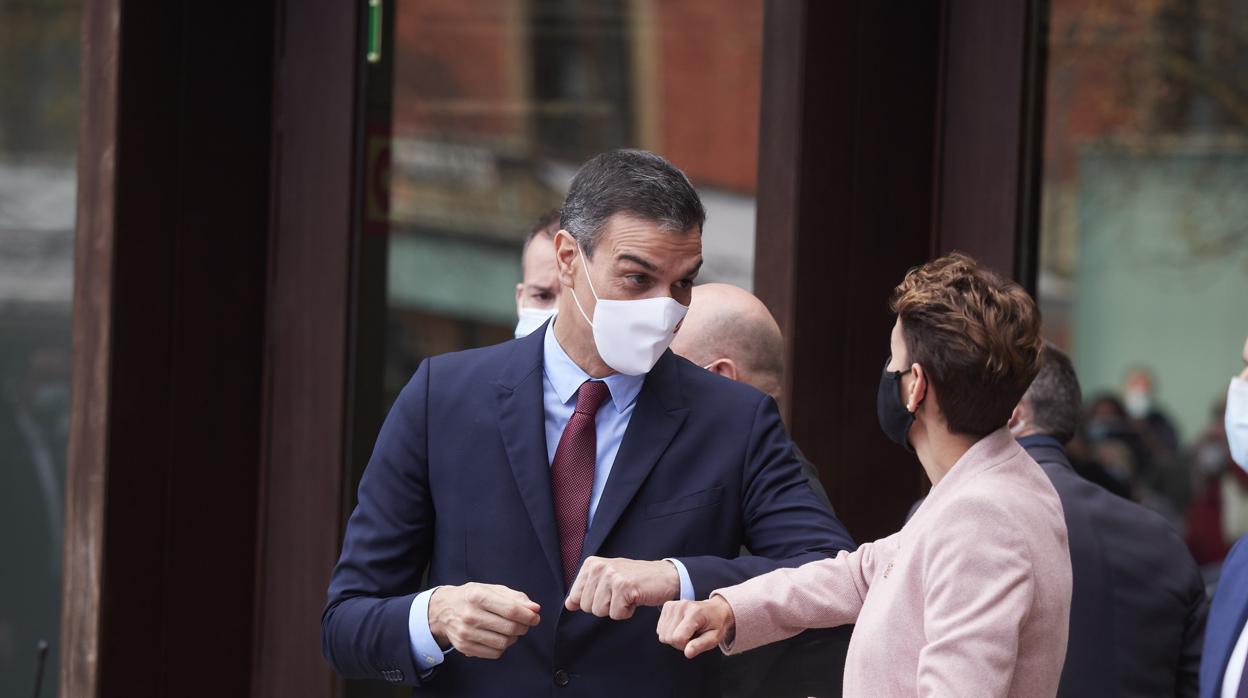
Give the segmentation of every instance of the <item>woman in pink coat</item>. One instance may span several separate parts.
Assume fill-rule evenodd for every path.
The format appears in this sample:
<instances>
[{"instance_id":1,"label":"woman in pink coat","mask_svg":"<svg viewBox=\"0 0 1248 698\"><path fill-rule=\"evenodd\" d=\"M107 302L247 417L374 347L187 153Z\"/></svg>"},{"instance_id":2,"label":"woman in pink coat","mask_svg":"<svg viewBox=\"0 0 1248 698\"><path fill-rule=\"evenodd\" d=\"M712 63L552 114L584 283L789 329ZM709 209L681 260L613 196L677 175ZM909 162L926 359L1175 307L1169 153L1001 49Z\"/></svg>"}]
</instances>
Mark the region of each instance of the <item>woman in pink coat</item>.
<instances>
[{"instance_id":1,"label":"woman in pink coat","mask_svg":"<svg viewBox=\"0 0 1248 698\"><path fill-rule=\"evenodd\" d=\"M892 295L891 306L897 317L891 339L891 357L881 378L877 408L882 429L901 446L915 453L933 484L929 496L900 532L829 559L773 572L713 593L707 601L667 603L658 624L659 639L692 657L717 646L730 655L792 636L807 628L856 624L844 669L845 696L1055 696L1066 650L1071 592L1071 568L1062 506L1047 476L1013 439L1005 423L1038 370L1042 345L1039 314L1027 292L957 253L911 270Z\"/></svg>"}]
</instances>

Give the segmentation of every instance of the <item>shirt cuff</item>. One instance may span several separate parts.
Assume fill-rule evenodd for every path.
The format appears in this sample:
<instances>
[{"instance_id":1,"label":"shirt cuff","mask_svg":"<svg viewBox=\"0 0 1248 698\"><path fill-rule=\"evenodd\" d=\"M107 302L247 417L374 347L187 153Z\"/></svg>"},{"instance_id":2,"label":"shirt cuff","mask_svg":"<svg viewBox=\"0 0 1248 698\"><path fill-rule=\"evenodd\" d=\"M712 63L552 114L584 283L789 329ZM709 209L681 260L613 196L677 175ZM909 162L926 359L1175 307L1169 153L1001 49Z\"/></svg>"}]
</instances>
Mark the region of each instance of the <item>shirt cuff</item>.
<instances>
[{"instance_id":1,"label":"shirt cuff","mask_svg":"<svg viewBox=\"0 0 1248 698\"><path fill-rule=\"evenodd\" d=\"M684 564L676 558L664 558L664 560L672 563L677 569L680 585L680 599L688 601L696 600L695 592L688 572Z\"/></svg>"},{"instance_id":2,"label":"shirt cuff","mask_svg":"<svg viewBox=\"0 0 1248 698\"><path fill-rule=\"evenodd\" d=\"M440 587L434 587L417 595L412 602L409 613L409 633L410 643L414 659L422 678L426 678L433 669L443 662L445 653L440 647L433 636L429 627L428 616L428 606L431 595Z\"/></svg>"}]
</instances>

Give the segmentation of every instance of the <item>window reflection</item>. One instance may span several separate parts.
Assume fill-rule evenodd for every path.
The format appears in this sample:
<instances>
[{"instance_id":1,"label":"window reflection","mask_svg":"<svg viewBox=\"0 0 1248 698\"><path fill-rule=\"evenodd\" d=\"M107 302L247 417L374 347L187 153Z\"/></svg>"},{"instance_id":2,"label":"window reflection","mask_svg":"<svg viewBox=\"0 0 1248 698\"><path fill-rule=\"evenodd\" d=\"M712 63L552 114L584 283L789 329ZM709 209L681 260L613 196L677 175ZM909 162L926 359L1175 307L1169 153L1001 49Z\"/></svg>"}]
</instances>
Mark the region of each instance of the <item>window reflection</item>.
<instances>
[{"instance_id":1,"label":"window reflection","mask_svg":"<svg viewBox=\"0 0 1248 698\"><path fill-rule=\"evenodd\" d=\"M36 0L0 5L0 98L0 556L5 569L0 575L0 695L29 695L34 686L37 642L45 639L51 648L42 686L55 685L58 637L70 357L70 315L77 142L80 3L61 0Z\"/></svg>"},{"instance_id":2,"label":"window reflection","mask_svg":"<svg viewBox=\"0 0 1248 698\"><path fill-rule=\"evenodd\" d=\"M1221 402L1248 329L1244 300L1248 295L1248 204L1241 192L1248 171L1248 5L1222 0L1173 0L1154 2L1053 0L1051 6L1039 292L1049 338L1072 353L1089 404L1084 432L1072 450L1076 456L1102 466L1131 496L1168 517L1184 533L1199 562L1214 566L1226 552L1226 544L1248 531L1248 520L1231 512L1248 510L1248 479L1230 465L1221 425Z\"/></svg>"},{"instance_id":3,"label":"window reflection","mask_svg":"<svg viewBox=\"0 0 1248 698\"><path fill-rule=\"evenodd\" d=\"M510 339L518 321L514 288L520 277L521 247L536 220L560 203L578 164L598 152L619 147L640 147L662 153L687 172L703 194L709 217L704 240L706 263L703 278L752 286L755 180L762 9L760 1L741 3L729 14L717 3L704 0L655 1L481 0L424 0L396 4L388 242L386 400L392 400L422 358L437 353Z\"/></svg>"}]
</instances>

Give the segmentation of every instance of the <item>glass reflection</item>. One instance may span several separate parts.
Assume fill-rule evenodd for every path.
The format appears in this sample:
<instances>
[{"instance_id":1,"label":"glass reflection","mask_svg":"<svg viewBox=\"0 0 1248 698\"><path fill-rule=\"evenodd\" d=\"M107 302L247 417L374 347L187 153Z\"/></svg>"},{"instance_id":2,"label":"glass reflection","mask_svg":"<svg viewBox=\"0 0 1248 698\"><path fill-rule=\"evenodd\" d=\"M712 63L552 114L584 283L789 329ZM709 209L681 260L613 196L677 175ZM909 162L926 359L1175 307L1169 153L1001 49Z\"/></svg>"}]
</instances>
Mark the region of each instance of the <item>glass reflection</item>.
<instances>
[{"instance_id":1,"label":"glass reflection","mask_svg":"<svg viewBox=\"0 0 1248 698\"><path fill-rule=\"evenodd\" d=\"M0 558L4 563L0 579L0 695L30 695L34 687L37 643L45 639L51 648L43 679L44 695L50 694L56 681L70 360L70 316L77 140L80 2L36 0L29 2L0 4L0 95L0 174Z\"/></svg>"},{"instance_id":2,"label":"glass reflection","mask_svg":"<svg viewBox=\"0 0 1248 698\"><path fill-rule=\"evenodd\" d=\"M761 58L761 2L746 2L727 14L718 3L695 0L668 2L597 0L593 2L490 0L424 0L396 4L388 213L386 398L391 400L422 358L436 353L501 341L513 336L518 313L513 289L520 279L522 246L538 219L560 204L574 171L585 158L614 147L641 147L662 153L685 170L702 192L708 211L705 278L752 286L759 66Z\"/></svg>"},{"instance_id":3,"label":"glass reflection","mask_svg":"<svg viewBox=\"0 0 1248 698\"><path fill-rule=\"evenodd\" d=\"M1248 174L1248 5L1220 0L1098 1L1053 0L1051 7L1039 292L1048 334L1074 358L1088 403L1084 434L1072 446L1072 455L1105 469L1129 496L1162 513L1183 532L1199 562L1215 566L1226 553L1226 544L1248 531L1248 518L1227 513L1248 510L1248 478L1229 464L1219 405L1248 330L1243 298L1248 298L1248 208L1241 189Z\"/></svg>"}]
</instances>

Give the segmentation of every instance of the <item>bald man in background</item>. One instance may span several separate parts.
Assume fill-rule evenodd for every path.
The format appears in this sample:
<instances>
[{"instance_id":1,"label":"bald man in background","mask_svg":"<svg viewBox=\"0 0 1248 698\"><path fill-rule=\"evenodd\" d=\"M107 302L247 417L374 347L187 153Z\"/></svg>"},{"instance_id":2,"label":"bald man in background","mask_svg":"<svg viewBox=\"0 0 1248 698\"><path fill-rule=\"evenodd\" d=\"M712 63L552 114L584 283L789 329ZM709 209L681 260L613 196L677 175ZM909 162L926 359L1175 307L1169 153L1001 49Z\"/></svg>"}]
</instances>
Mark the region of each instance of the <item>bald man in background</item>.
<instances>
[{"instance_id":1,"label":"bald man in background","mask_svg":"<svg viewBox=\"0 0 1248 698\"><path fill-rule=\"evenodd\" d=\"M778 325L768 309L758 298L743 289L724 283L709 283L694 287L690 308L671 346L673 352L710 371L729 379L750 385L780 402L782 396L784 365L784 340ZM799 451L798 456L803 465L803 471L816 495L831 509L830 501L819 479L818 471Z\"/></svg>"},{"instance_id":2,"label":"bald man in background","mask_svg":"<svg viewBox=\"0 0 1248 698\"><path fill-rule=\"evenodd\" d=\"M720 376L752 386L779 402L782 395L784 367L784 340L778 324L764 304L749 292L729 284L709 283L694 287L688 312L671 346L673 352ZM788 640L765 646L739 656L728 657L723 666L721 687L725 698L779 698L840 695L845 657L852 627L808 630ZM798 450L797 454L811 489L831 512L832 507L814 466Z\"/></svg>"}]
</instances>

